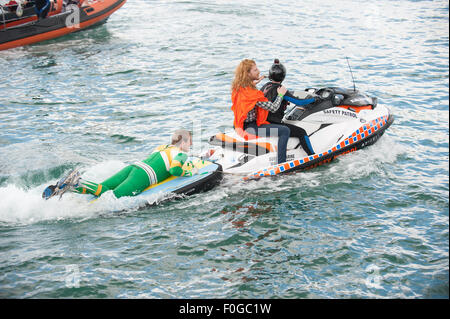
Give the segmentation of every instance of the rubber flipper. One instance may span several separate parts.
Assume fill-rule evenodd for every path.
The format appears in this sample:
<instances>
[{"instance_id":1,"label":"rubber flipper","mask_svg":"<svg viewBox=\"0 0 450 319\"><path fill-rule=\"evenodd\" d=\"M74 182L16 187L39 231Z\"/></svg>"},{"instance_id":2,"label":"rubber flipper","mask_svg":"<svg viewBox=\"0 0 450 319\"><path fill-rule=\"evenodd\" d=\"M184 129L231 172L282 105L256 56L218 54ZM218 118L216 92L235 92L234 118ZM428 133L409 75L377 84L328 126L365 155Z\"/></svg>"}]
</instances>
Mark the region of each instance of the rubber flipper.
<instances>
[{"instance_id":1,"label":"rubber flipper","mask_svg":"<svg viewBox=\"0 0 450 319\"><path fill-rule=\"evenodd\" d=\"M42 195L42 198L46 199L46 200L56 195L60 195L60 199L64 193L74 188L78 187L79 181L81 177L79 172L77 171L79 170L71 170L67 175L60 179L56 185L51 185L47 187L44 191Z\"/></svg>"},{"instance_id":2,"label":"rubber flipper","mask_svg":"<svg viewBox=\"0 0 450 319\"><path fill-rule=\"evenodd\" d=\"M42 198L46 200L47 200L52 197L55 193L56 185L51 185L47 187L42 194Z\"/></svg>"}]
</instances>

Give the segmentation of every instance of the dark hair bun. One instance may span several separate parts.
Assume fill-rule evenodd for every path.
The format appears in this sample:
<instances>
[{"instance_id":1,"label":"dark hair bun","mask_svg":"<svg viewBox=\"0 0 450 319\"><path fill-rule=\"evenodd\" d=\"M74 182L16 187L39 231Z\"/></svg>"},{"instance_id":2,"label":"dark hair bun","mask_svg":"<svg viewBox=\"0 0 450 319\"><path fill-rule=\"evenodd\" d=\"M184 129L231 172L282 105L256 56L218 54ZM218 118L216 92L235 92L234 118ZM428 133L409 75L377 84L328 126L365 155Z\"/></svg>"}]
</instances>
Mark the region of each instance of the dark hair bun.
<instances>
[{"instance_id":1,"label":"dark hair bun","mask_svg":"<svg viewBox=\"0 0 450 319\"><path fill-rule=\"evenodd\" d=\"M274 59L274 63L277 64L281 63L280 62L279 59Z\"/></svg>"}]
</instances>

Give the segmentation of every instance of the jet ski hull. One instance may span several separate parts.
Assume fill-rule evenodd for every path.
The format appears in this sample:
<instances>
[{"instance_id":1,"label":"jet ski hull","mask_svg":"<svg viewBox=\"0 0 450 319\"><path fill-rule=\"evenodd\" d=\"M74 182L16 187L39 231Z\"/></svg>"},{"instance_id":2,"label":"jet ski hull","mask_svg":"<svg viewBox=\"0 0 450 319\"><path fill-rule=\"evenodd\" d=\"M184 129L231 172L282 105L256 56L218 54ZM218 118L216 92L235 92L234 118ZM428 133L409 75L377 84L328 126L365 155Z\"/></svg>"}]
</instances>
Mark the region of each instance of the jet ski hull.
<instances>
[{"instance_id":1,"label":"jet ski hull","mask_svg":"<svg viewBox=\"0 0 450 319\"><path fill-rule=\"evenodd\" d=\"M246 179L255 179L266 176L272 176L291 172L311 169L330 162L338 157L358 150L373 144L383 135L385 131L394 121L394 116L392 115L382 117L372 121L370 124L362 126L351 135L343 141L324 152L305 157L301 159L297 159L269 167L255 172L244 178Z\"/></svg>"}]
</instances>

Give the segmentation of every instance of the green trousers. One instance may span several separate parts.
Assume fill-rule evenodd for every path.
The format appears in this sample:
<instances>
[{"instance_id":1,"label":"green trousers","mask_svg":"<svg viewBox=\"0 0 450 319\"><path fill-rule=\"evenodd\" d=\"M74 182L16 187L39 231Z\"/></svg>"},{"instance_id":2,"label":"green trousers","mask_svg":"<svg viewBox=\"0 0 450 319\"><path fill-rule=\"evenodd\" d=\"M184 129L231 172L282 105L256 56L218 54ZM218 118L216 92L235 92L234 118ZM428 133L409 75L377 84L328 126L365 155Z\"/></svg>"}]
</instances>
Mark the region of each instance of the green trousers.
<instances>
[{"instance_id":1,"label":"green trousers","mask_svg":"<svg viewBox=\"0 0 450 319\"><path fill-rule=\"evenodd\" d=\"M141 162L136 162L132 165L126 167L111 177L99 184L81 179L80 186L73 191L84 194L88 193L99 196L111 189L117 198L125 196L133 196L137 195L151 185L161 182L172 175L177 176L192 176L191 171L184 171L182 167L187 158L187 154L182 152L176 147L169 145L162 145L155 150L149 157Z\"/></svg>"},{"instance_id":2,"label":"green trousers","mask_svg":"<svg viewBox=\"0 0 450 319\"><path fill-rule=\"evenodd\" d=\"M115 196L118 198L125 196L134 196L140 193L150 185L148 176L144 170L133 165L129 165L100 184L84 180L80 180L81 187L76 188L75 191L79 193L88 193L96 196L100 196L107 191L112 190Z\"/></svg>"}]
</instances>

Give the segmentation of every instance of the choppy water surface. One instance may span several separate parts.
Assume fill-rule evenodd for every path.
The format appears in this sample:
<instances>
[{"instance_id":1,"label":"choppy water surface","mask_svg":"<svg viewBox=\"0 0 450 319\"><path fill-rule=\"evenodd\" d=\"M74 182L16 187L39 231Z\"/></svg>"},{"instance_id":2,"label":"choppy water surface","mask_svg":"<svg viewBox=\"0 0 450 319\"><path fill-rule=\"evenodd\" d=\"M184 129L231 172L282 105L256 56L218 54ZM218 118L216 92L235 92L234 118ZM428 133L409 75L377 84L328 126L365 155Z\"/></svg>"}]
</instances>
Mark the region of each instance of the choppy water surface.
<instances>
[{"instance_id":1,"label":"choppy water surface","mask_svg":"<svg viewBox=\"0 0 450 319\"><path fill-rule=\"evenodd\" d=\"M106 24L44 43L0 52L3 75L0 102L0 296L18 298L63 297L244 298L448 298L449 294L449 156L448 1L308 1L300 6L297 1L270 2L258 1L157 1L129 0ZM352 87L345 56L349 56L358 88L376 97L391 108L397 119L384 136L373 146L341 158L329 165L303 173L246 183L227 175L222 184L210 192L148 208L152 198L125 198L118 200L105 196L90 206L76 194L45 202L39 197L44 187L72 168L80 167L86 177L100 180L133 160L145 158L153 147L166 142L173 128L196 126L196 149L201 149L209 135L232 126L229 88L235 66L244 58L254 58L264 73L276 56L289 68L285 84L290 90L327 85Z\"/></svg>"}]
</instances>

